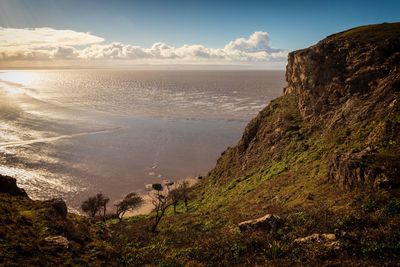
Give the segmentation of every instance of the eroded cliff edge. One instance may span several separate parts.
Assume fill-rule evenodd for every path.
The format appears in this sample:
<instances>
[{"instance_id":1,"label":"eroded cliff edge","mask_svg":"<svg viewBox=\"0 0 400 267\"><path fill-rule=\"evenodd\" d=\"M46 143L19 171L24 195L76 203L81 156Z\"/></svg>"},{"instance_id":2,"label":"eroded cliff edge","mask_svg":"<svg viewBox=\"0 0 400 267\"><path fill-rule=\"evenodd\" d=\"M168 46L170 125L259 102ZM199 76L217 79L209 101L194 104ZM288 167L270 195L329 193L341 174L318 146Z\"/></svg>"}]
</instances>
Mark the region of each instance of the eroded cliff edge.
<instances>
[{"instance_id":1,"label":"eroded cliff edge","mask_svg":"<svg viewBox=\"0 0 400 267\"><path fill-rule=\"evenodd\" d=\"M400 23L368 25L332 35L309 48L289 53L286 77L288 85L284 90L284 96L273 101L250 122L237 146L227 149L220 158L216 166L209 174L211 183L236 187L232 184L255 179L261 181L244 187L249 197L263 198L268 201L274 198L280 198L285 202L297 204L307 199L307 195L326 196L338 185L344 189L365 188L394 188L399 185L400 176Z\"/></svg>"}]
</instances>

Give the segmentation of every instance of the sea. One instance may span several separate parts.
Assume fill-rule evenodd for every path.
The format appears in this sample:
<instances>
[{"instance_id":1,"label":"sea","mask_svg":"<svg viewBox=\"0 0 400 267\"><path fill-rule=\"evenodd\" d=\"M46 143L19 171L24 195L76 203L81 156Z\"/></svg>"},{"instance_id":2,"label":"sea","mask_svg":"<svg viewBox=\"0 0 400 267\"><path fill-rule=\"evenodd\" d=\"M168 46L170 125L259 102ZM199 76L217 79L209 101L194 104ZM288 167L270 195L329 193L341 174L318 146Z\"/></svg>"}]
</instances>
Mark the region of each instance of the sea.
<instances>
[{"instance_id":1,"label":"sea","mask_svg":"<svg viewBox=\"0 0 400 267\"><path fill-rule=\"evenodd\" d=\"M238 142L247 123L273 99L281 96L285 85L284 71L231 71L202 71L144 70L77 69L73 70L0 70L0 174L15 177L19 186L24 188L32 199L63 198L71 211L79 212L80 203L89 196L100 192L109 197L112 204L131 192L143 192L146 184L161 182L167 180L175 181L189 177L204 176L215 164L221 153L229 146L233 146Z\"/></svg>"}]
</instances>

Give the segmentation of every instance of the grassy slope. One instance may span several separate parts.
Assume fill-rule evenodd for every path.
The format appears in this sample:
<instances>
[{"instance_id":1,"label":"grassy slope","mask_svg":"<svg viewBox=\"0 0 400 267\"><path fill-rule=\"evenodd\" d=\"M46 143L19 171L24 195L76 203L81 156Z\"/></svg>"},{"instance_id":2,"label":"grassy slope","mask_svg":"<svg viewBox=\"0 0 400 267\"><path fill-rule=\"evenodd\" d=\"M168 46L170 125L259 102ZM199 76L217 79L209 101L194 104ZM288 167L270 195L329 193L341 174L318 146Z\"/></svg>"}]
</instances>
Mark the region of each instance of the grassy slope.
<instances>
[{"instance_id":1,"label":"grassy slope","mask_svg":"<svg viewBox=\"0 0 400 267\"><path fill-rule=\"evenodd\" d=\"M400 118L397 90L376 104L377 95L371 94L367 97L354 97L351 104L360 110L347 111L343 106L335 106L347 120L333 129L314 124L308 120L302 120L297 105L298 100L296 94L289 94L272 101L248 126L238 145L225 151L205 180L193 189L194 200L190 203L190 212L168 216L161 225L160 233L149 237L137 248L125 251L126 255L133 255L137 261L157 263L174 263L200 265L239 265L272 264L282 265L296 263L321 265L325 264L370 265L395 264L400 251L400 201L397 188L387 191L361 188L350 191L340 189L338 185L327 182L328 162L333 154L361 150L373 144L378 150L372 164L380 165L399 162L400 145L396 137L382 130L387 125L397 125ZM335 42L352 39L357 43L373 43L389 37L399 36L400 27L400 23L360 27L329 37ZM238 222L266 214L275 213L285 218L287 226L273 236L267 233L239 233L237 226ZM293 246L294 238L325 232L346 233L339 237L343 249L338 252L314 245L310 247ZM127 232L138 242L143 231L132 228ZM151 258L153 250L162 251L158 257ZM369 109L374 111L361 119L364 112ZM118 231L133 224L119 225ZM145 220L139 223L142 227L150 222Z\"/></svg>"},{"instance_id":2,"label":"grassy slope","mask_svg":"<svg viewBox=\"0 0 400 267\"><path fill-rule=\"evenodd\" d=\"M260 155L260 160L266 164L255 165L247 172L239 176L229 172L231 178L224 181L218 180L219 170L214 170L206 180L193 189L194 200L190 204L190 210L186 213L182 206L178 209L181 213L175 216L170 212L161 225L159 235L143 234L152 221L145 220L133 224L128 222L115 226L114 231L128 233L128 239L116 238L113 242L121 244L128 262L162 264L223 265L253 266L256 264L289 265L295 262L299 264L315 264L380 265L384 262L393 264L400 249L400 233L400 199L385 192L357 190L351 192L340 190L337 186L326 181L328 159L333 151L347 151L361 146L363 138L377 122L364 122L354 126L350 134L346 129L333 133L311 132L306 122L300 122L293 100L293 96L284 96L274 101L259 115L281 129L282 137L274 150L273 155L280 149L280 156ZM266 214L275 213L285 218L286 226L274 236L264 232L240 233L237 227L238 222ZM347 234L340 239L344 246L340 252L329 250L319 246L303 247L293 246L293 239L315 233L330 233L343 231ZM218 166L225 169L231 164L228 151L220 160ZM132 244L128 249L124 244Z\"/></svg>"}]
</instances>

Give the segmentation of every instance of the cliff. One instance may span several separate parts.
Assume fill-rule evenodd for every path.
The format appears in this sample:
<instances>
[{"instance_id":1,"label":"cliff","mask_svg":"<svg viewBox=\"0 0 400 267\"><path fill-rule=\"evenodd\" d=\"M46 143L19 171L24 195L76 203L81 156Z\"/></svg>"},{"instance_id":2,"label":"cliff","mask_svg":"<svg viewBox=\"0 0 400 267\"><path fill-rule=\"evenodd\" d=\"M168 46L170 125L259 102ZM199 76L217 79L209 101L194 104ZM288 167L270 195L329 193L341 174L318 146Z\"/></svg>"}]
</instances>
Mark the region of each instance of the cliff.
<instances>
[{"instance_id":1,"label":"cliff","mask_svg":"<svg viewBox=\"0 0 400 267\"><path fill-rule=\"evenodd\" d=\"M268 165L286 174L281 179L286 179L290 176L305 176L312 169L321 177L347 188L353 188L357 186L377 187L382 186L398 186L399 178L400 111L399 93L400 89L400 23L365 26L332 35L309 48L289 53L286 77L288 85L284 90L284 96L271 102L257 117L250 122L237 146L224 152L209 176L215 183L223 183L250 173L268 171ZM319 166L310 166L316 161L320 162ZM302 173L297 172L299 168L303 169Z\"/></svg>"}]
</instances>

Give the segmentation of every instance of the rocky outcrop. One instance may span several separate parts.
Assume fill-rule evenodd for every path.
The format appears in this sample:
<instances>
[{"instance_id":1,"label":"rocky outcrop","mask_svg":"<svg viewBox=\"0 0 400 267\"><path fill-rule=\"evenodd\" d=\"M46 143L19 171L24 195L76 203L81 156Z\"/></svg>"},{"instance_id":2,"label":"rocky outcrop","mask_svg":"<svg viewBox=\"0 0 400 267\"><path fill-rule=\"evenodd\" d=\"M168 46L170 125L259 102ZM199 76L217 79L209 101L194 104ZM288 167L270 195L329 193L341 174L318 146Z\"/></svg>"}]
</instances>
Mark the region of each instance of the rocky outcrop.
<instances>
[{"instance_id":1,"label":"rocky outcrop","mask_svg":"<svg viewBox=\"0 0 400 267\"><path fill-rule=\"evenodd\" d=\"M245 221L242 222L238 225L241 232L257 230L264 230L269 231L273 233L277 231L283 224L283 219L276 215L270 214L268 214L264 216L259 218Z\"/></svg>"},{"instance_id":2,"label":"rocky outcrop","mask_svg":"<svg viewBox=\"0 0 400 267\"><path fill-rule=\"evenodd\" d=\"M340 155L336 154L331 157L328 170L328 177L329 181L337 183L344 189L353 189L359 187L374 189L372 188L386 188L386 189L398 186L400 182L400 158L396 156L378 154L377 151L373 151L369 148L365 149L365 150L357 152L352 152Z\"/></svg>"},{"instance_id":3,"label":"rocky outcrop","mask_svg":"<svg viewBox=\"0 0 400 267\"><path fill-rule=\"evenodd\" d=\"M16 196L20 196L27 197L27 193L22 189L18 187L16 183L16 179L12 178L12 177L0 175L0 193L10 194L11 195Z\"/></svg>"},{"instance_id":4,"label":"rocky outcrop","mask_svg":"<svg viewBox=\"0 0 400 267\"><path fill-rule=\"evenodd\" d=\"M349 109L356 113L364 111L372 111L371 108L362 108L357 100L351 98L357 98L368 95L374 95L375 101L378 97L382 105L382 100L386 100L389 91L399 91L400 77L400 24L372 25L353 29L330 36L317 44L309 48L289 53L286 77L289 86L285 89L285 94L296 94L298 98L298 106L303 118L316 122L326 121L326 116L333 117L340 108ZM374 103L367 103L368 106L373 107ZM343 110L343 116L349 114ZM361 108L357 110L350 107Z\"/></svg>"}]
</instances>

